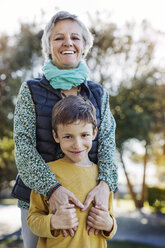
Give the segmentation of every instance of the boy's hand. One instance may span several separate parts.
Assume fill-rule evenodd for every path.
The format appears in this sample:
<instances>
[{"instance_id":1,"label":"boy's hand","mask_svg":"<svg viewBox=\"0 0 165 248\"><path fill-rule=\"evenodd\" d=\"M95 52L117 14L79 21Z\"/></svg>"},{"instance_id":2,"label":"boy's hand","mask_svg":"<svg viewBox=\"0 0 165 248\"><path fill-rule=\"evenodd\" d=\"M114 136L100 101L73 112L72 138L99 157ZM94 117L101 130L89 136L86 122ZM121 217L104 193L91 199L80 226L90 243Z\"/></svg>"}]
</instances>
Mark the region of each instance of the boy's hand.
<instances>
[{"instance_id":1,"label":"boy's hand","mask_svg":"<svg viewBox=\"0 0 165 248\"><path fill-rule=\"evenodd\" d=\"M79 223L78 220L77 216L76 211L73 204L66 204L68 205L63 205L58 208L55 213L55 214L52 215L51 220L51 228L52 230L57 229L72 229L72 227L75 231L76 229L77 228Z\"/></svg>"},{"instance_id":2,"label":"boy's hand","mask_svg":"<svg viewBox=\"0 0 165 248\"><path fill-rule=\"evenodd\" d=\"M100 208L92 207L89 213L87 220L87 225L92 228L99 230L102 230L107 232L107 233L111 232L111 231L113 227L113 220L109 213L105 208L101 207ZM89 235L91 234L89 229L89 232L88 230Z\"/></svg>"},{"instance_id":3,"label":"boy's hand","mask_svg":"<svg viewBox=\"0 0 165 248\"><path fill-rule=\"evenodd\" d=\"M74 194L62 186L60 186L51 196L49 200L50 211L54 214L56 210L60 208L60 206L67 205L71 202L75 204L76 206L80 208L84 208L84 205L76 198ZM66 237L68 234L69 231L70 236L73 237L75 233L75 228L70 229L69 228L68 232L65 230L63 230L63 235Z\"/></svg>"},{"instance_id":4,"label":"boy's hand","mask_svg":"<svg viewBox=\"0 0 165 248\"><path fill-rule=\"evenodd\" d=\"M100 208L101 207L107 210L108 210L108 206L110 190L109 187L106 182L102 181L100 181L100 182L93 190L89 192L84 203L84 208L81 210L83 211L87 209L92 202L96 208ZM87 225L87 229L89 234L92 234L90 233L94 232L96 236L97 235L99 231L95 229L90 227L91 226Z\"/></svg>"}]
</instances>

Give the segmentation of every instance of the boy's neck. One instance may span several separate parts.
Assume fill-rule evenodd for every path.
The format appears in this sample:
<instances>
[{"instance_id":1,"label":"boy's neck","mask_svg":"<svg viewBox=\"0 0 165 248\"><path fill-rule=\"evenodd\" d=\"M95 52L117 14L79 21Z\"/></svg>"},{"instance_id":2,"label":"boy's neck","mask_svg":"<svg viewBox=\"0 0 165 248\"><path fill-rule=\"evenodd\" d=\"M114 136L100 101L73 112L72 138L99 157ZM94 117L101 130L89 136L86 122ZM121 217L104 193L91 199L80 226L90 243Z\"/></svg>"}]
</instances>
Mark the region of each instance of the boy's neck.
<instances>
[{"instance_id":1,"label":"boy's neck","mask_svg":"<svg viewBox=\"0 0 165 248\"><path fill-rule=\"evenodd\" d=\"M85 160L77 162L77 163L73 161L72 161L65 156L64 157L63 159L70 163L74 164L81 167L90 167L94 164L89 160L89 158Z\"/></svg>"},{"instance_id":2,"label":"boy's neck","mask_svg":"<svg viewBox=\"0 0 165 248\"><path fill-rule=\"evenodd\" d=\"M73 163L76 165L82 167L90 167L94 164L90 161L87 163Z\"/></svg>"}]
</instances>

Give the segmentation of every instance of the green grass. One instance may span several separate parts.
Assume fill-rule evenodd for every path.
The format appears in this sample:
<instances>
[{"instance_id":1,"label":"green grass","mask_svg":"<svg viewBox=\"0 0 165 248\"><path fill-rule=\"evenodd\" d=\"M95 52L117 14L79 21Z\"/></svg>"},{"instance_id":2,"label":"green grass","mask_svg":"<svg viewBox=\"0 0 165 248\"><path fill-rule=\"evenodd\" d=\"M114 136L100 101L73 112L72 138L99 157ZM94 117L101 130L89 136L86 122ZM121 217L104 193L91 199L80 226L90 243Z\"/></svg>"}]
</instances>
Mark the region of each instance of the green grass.
<instances>
[{"instance_id":1,"label":"green grass","mask_svg":"<svg viewBox=\"0 0 165 248\"><path fill-rule=\"evenodd\" d=\"M141 243L134 242L118 241L110 241L109 243L108 241L108 246L106 247L111 248L165 248L165 245L164 247L149 245Z\"/></svg>"},{"instance_id":2,"label":"green grass","mask_svg":"<svg viewBox=\"0 0 165 248\"><path fill-rule=\"evenodd\" d=\"M5 239L7 240L0 241L0 248L23 248L23 244L22 240L16 239L17 240L11 239Z\"/></svg>"},{"instance_id":3,"label":"green grass","mask_svg":"<svg viewBox=\"0 0 165 248\"><path fill-rule=\"evenodd\" d=\"M13 198L7 198L3 199L0 199L0 204L4 204L9 205L17 204L17 199Z\"/></svg>"}]
</instances>

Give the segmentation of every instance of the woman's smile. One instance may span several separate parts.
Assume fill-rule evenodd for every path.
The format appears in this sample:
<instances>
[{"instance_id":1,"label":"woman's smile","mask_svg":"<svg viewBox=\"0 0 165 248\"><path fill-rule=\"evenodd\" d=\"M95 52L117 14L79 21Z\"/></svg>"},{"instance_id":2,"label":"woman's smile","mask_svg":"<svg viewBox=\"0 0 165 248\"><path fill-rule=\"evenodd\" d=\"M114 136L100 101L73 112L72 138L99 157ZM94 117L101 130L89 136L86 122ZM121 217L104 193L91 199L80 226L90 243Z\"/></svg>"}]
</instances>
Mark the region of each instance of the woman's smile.
<instances>
[{"instance_id":1,"label":"woman's smile","mask_svg":"<svg viewBox=\"0 0 165 248\"><path fill-rule=\"evenodd\" d=\"M59 68L60 69L66 69L75 68L79 65L78 64L82 58L83 48L84 50L84 45L81 27L74 21L69 19L65 19L67 20L58 21L54 27L51 32L50 39L50 49L49 51L51 55L53 64Z\"/></svg>"}]
</instances>

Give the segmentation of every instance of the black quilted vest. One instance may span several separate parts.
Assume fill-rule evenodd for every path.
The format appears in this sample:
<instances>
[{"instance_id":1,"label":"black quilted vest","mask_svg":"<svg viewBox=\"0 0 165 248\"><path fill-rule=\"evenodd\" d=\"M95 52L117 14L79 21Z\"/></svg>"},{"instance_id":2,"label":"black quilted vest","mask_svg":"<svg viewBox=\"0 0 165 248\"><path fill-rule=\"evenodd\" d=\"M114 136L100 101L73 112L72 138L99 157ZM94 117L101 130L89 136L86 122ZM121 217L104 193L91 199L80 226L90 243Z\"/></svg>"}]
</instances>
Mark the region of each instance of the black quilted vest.
<instances>
[{"instance_id":1,"label":"black quilted vest","mask_svg":"<svg viewBox=\"0 0 165 248\"><path fill-rule=\"evenodd\" d=\"M37 149L40 155L41 155L45 162L48 162L56 160L60 157L61 151L59 145L54 140L52 135L51 118L52 109L55 104L62 98L59 90L54 90L44 76L42 78L38 78L27 81L28 86L30 90L35 107L36 113L36 141ZM81 86L81 95L88 97L91 102L92 102L96 109L97 123L98 128L100 124L101 109L103 89L101 86L90 81L85 81ZM26 187L20 179L21 178L17 178L16 183L12 191L12 196L25 201L29 203L30 189ZM92 162L97 163L98 133L94 141L93 140L92 148L89 153L89 157Z\"/></svg>"}]
</instances>

